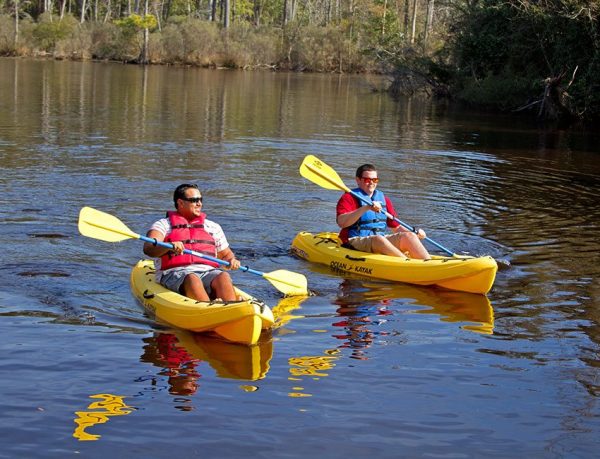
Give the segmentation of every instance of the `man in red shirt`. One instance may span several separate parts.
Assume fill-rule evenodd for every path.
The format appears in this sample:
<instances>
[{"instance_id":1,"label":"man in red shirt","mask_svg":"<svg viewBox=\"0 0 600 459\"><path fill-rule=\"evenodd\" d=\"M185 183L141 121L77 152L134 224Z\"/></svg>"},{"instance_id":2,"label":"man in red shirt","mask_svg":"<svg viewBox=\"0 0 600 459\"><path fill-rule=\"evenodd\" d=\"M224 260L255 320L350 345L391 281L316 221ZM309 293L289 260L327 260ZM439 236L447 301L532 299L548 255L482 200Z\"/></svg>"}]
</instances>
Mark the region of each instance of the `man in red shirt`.
<instances>
[{"instance_id":1,"label":"man in red shirt","mask_svg":"<svg viewBox=\"0 0 600 459\"><path fill-rule=\"evenodd\" d=\"M392 203L381 191L377 190L378 176L376 168L370 164L364 164L357 169L355 177L358 188L351 191L368 198L372 201L374 205L368 205L348 192L343 195L338 202L336 210L337 216L337 224L342 228L339 235L342 243L346 246L360 251L402 257L408 257L418 259L430 259L430 254L420 241L426 237L425 231L419 229L416 234L405 229L396 221L385 216L385 211L396 217ZM385 234L386 228L392 228L393 234Z\"/></svg>"}]
</instances>

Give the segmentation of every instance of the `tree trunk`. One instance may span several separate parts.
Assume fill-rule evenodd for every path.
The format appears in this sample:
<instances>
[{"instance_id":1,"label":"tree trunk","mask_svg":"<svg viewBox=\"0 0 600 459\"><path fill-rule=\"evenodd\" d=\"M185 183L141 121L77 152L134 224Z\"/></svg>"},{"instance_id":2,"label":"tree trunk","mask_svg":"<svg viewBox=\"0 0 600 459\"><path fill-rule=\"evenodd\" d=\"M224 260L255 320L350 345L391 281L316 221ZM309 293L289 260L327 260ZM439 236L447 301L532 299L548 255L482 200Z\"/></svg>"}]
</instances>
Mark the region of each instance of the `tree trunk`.
<instances>
[{"instance_id":1,"label":"tree trunk","mask_svg":"<svg viewBox=\"0 0 600 459\"><path fill-rule=\"evenodd\" d=\"M412 26L410 44L414 44L415 41L416 31L417 9L418 11L418 0L413 0L413 9Z\"/></svg>"},{"instance_id":2,"label":"tree trunk","mask_svg":"<svg viewBox=\"0 0 600 459\"><path fill-rule=\"evenodd\" d=\"M546 78L544 95L540 107L538 114L538 118L547 121L555 121L564 125L569 125L579 117L567 107L564 102L566 99L565 94L565 90L560 86L564 76L564 73L558 76ZM575 75L576 69L573 76Z\"/></svg>"},{"instance_id":3,"label":"tree trunk","mask_svg":"<svg viewBox=\"0 0 600 459\"><path fill-rule=\"evenodd\" d=\"M169 18L172 5L172 4L171 0L167 0L164 5L162 9L162 14L161 14L163 22L164 21L165 21ZM188 12L189 10L190 6L188 1L187 6Z\"/></svg>"},{"instance_id":4,"label":"tree trunk","mask_svg":"<svg viewBox=\"0 0 600 459\"><path fill-rule=\"evenodd\" d=\"M423 48L427 49L428 40L431 35L432 30L433 26L434 8L434 0L428 0L427 7L427 12L426 23L423 42Z\"/></svg>"},{"instance_id":5,"label":"tree trunk","mask_svg":"<svg viewBox=\"0 0 600 459\"><path fill-rule=\"evenodd\" d=\"M142 48L139 60L141 64L148 64L148 57L149 35L149 30L146 26L143 31L143 41ZM144 17L148 16L149 9L148 4L148 0L145 0L144 9Z\"/></svg>"},{"instance_id":6,"label":"tree trunk","mask_svg":"<svg viewBox=\"0 0 600 459\"><path fill-rule=\"evenodd\" d=\"M67 0L62 0L60 10L60 20L62 20L64 18L66 5L67 5Z\"/></svg>"},{"instance_id":7,"label":"tree trunk","mask_svg":"<svg viewBox=\"0 0 600 459\"><path fill-rule=\"evenodd\" d=\"M155 11L156 15L157 25L159 31L162 31L162 18L161 20L162 15L160 10L159 9L158 5L155 4Z\"/></svg>"},{"instance_id":8,"label":"tree trunk","mask_svg":"<svg viewBox=\"0 0 600 459\"><path fill-rule=\"evenodd\" d=\"M253 12L254 14L254 25L256 26L260 26L262 10L262 7L261 0L254 0Z\"/></svg>"},{"instance_id":9,"label":"tree trunk","mask_svg":"<svg viewBox=\"0 0 600 459\"><path fill-rule=\"evenodd\" d=\"M381 37L383 38L385 35L385 28L387 12L387 0L384 0L382 18Z\"/></svg>"},{"instance_id":10,"label":"tree trunk","mask_svg":"<svg viewBox=\"0 0 600 459\"><path fill-rule=\"evenodd\" d=\"M225 29L229 28L230 22L230 1L228 0L222 0L223 6L223 26Z\"/></svg>"},{"instance_id":11,"label":"tree trunk","mask_svg":"<svg viewBox=\"0 0 600 459\"><path fill-rule=\"evenodd\" d=\"M409 34L409 24L410 18L409 20L410 12L410 4L409 0L404 0L404 5L403 26L403 32L406 40Z\"/></svg>"},{"instance_id":12,"label":"tree trunk","mask_svg":"<svg viewBox=\"0 0 600 459\"><path fill-rule=\"evenodd\" d=\"M19 0L15 0L14 2L15 18L15 29L14 40L15 54L17 53L17 49L19 40Z\"/></svg>"},{"instance_id":13,"label":"tree trunk","mask_svg":"<svg viewBox=\"0 0 600 459\"><path fill-rule=\"evenodd\" d=\"M217 13L217 0L212 0L211 5L211 21L214 22L216 21Z\"/></svg>"}]
</instances>

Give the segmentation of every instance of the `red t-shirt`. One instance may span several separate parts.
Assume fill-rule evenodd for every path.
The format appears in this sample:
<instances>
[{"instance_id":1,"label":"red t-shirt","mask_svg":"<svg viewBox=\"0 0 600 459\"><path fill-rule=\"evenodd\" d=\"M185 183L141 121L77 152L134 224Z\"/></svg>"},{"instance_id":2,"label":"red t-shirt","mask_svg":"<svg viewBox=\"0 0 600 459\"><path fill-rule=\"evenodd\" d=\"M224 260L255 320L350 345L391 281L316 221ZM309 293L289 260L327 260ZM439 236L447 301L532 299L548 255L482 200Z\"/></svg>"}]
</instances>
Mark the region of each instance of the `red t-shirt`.
<instances>
[{"instance_id":1,"label":"red t-shirt","mask_svg":"<svg viewBox=\"0 0 600 459\"><path fill-rule=\"evenodd\" d=\"M346 192L338 201L336 209L336 219L337 216L351 212L359 208L360 206L357 201L357 199L350 193ZM391 202L387 196L385 196L385 205L389 214L396 216L395 211ZM348 227L341 229L339 236L343 244L344 243L348 242ZM387 218L387 226L390 228L396 228L401 225L393 219Z\"/></svg>"}]
</instances>

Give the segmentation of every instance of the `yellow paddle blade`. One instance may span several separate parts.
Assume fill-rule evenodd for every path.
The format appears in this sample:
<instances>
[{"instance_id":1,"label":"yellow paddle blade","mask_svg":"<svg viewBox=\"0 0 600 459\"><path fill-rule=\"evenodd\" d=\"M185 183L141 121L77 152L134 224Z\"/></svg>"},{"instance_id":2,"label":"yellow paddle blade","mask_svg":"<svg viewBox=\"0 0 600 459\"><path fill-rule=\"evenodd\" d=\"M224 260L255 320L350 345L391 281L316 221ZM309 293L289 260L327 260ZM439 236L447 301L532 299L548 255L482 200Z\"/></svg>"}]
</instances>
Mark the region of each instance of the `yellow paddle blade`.
<instances>
[{"instance_id":1,"label":"yellow paddle blade","mask_svg":"<svg viewBox=\"0 0 600 459\"><path fill-rule=\"evenodd\" d=\"M303 177L324 188L328 189L345 191L349 191L349 189L344 183L335 170L313 155L307 155L304 159L300 167L300 173Z\"/></svg>"},{"instance_id":2,"label":"yellow paddle blade","mask_svg":"<svg viewBox=\"0 0 600 459\"><path fill-rule=\"evenodd\" d=\"M307 281L306 277L300 274L285 270L279 270L267 273L263 273L263 277L269 281L273 286L286 295L292 296L299 295L303 295L305 296L309 294L307 287Z\"/></svg>"},{"instance_id":3,"label":"yellow paddle blade","mask_svg":"<svg viewBox=\"0 0 600 459\"><path fill-rule=\"evenodd\" d=\"M88 237L110 242L117 242L128 239L139 239L139 235L133 232L123 223L117 218L109 214L97 210L90 207L83 207L80 212L78 226L79 232L83 235Z\"/></svg>"}]
</instances>

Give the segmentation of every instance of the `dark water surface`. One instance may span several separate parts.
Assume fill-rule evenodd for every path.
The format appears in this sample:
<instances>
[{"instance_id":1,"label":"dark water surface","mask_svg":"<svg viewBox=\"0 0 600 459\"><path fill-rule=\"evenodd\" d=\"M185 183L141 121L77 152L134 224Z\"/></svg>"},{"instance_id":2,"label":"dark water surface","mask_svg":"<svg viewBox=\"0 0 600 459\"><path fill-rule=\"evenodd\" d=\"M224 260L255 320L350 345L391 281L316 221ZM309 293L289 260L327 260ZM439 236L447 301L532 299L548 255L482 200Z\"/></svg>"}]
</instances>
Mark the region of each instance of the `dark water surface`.
<instances>
[{"instance_id":1,"label":"dark water surface","mask_svg":"<svg viewBox=\"0 0 600 459\"><path fill-rule=\"evenodd\" d=\"M1 379L0 412L1 457L174 457L353 457L596 457L600 432L600 136L575 132L545 132L521 120L459 111L418 98L397 103L372 90L366 77L232 72L177 68L2 59L0 63L0 238L4 251L0 287ZM287 269L305 274L317 295L301 301L284 300L264 278L235 272L236 284L268 302L284 320L254 348L240 347L162 327L146 317L128 290L129 270L142 255L138 240L112 244L79 236L76 225L80 208L88 205L115 215L140 234L170 206L173 187L186 180L201 184L209 217L222 224L239 259L257 270ZM404 221L426 229L431 238L458 252L490 254L503 263L489 297L337 276L289 256L289 245L296 232L334 230L334 206L339 193L322 189L300 177L297 169L306 154L315 154L333 167L350 186L356 165L371 161L380 167L380 188L394 199Z\"/></svg>"}]
</instances>

